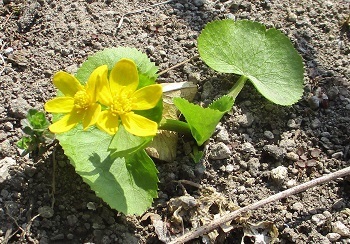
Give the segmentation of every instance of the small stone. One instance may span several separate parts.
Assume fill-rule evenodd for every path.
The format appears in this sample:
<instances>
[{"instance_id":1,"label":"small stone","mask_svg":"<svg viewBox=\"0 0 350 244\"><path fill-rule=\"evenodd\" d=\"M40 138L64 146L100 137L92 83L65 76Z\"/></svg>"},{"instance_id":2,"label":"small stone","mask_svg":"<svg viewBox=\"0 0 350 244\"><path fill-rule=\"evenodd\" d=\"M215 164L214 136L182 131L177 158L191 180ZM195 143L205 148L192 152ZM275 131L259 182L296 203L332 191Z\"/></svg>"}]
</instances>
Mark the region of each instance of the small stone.
<instances>
[{"instance_id":1,"label":"small stone","mask_svg":"<svg viewBox=\"0 0 350 244\"><path fill-rule=\"evenodd\" d=\"M254 121L254 117L251 113L248 113L238 116L238 123L243 127L250 127Z\"/></svg>"},{"instance_id":2,"label":"small stone","mask_svg":"<svg viewBox=\"0 0 350 244\"><path fill-rule=\"evenodd\" d=\"M332 231L339 234L343 237L348 237L350 236L350 232L349 228L342 223L343 222L337 221L336 222L331 224L332 228Z\"/></svg>"},{"instance_id":3,"label":"small stone","mask_svg":"<svg viewBox=\"0 0 350 244\"><path fill-rule=\"evenodd\" d=\"M68 224L69 226L73 226L78 222L78 218L74 215L68 215L67 218Z\"/></svg>"},{"instance_id":4,"label":"small stone","mask_svg":"<svg viewBox=\"0 0 350 244\"><path fill-rule=\"evenodd\" d=\"M288 119L287 126L290 128L295 129L300 127L300 123L297 123L294 119L290 119L289 121Z\"/></svg>"},{"instance_id":5,"label":"small stone","mask_svg":"<svg viewBox=\"0 0 350 244\"><path fill-rule=\"evenodd\" d=\"M308 99L308 103L311 109L315 110L319 108L320 104L320 99L316 96L312 96Z\"/></svg>"},{"instance_id":6,"label":"small stone","mask_svg":"<svg viewBox=\"0 0 350 244\"><path fill-rule=\"evenodd\" d=\"M210 152L209 158L216 160L229 158L230 154L231 156L231 151L223 142L219 142L219 143L213 145Z\"/></svg>"},{"instance_id":7,"label":"small stone","mask_svg":"<svg viewBox=\"0 0 350 244\"><path fill-rule=\"evenodd\" d=\"M9 109L11 114L12 114L17 118L18 118L22 119L26 117L28 111L31 107L25 99L21 97L16 98L18 99L12 101L10 104Z\"/></svg>"},{"instance_id":8,"label":"small stone","mask_svg":"<svg viewBox=\"0 0 350 244\"><path fill-rule=\"evenodd\" d=\"M193 82L194 84L198 84L200 82L201 76L199 72L192 72L194 73L190 73L188 78L189 82Z\"/></svg>"},{"instance_id":9,"label":"small stone","mask_svg":"<svg viewBox=\"0 0 350 244\"><path fill-rule=\"evenodd\" d=\"M275 181L279 183L285 181L288 175L288 172L286 167L282 166L278 166L277 168L271 170L271 178Z\"/></svg>"},{"instance_id":10,"label":"small stone","mask_svg":"<svg viewBox=\"0 0 350 244\"><path fill-rule=\"evenodd\" d=\"M67 239L72 240L73 240L74 236L72 233L68 233L70 234L67 234Z\"/></svg>"},{"instance_id":11,"label":"small stone","mask_svg":"<svg viewBox=\"0 0 350 244\"><path fill-rule=\"evenodd\" d=\"M285 148L288 151L290 151L294 149L296 145L295 141L291 139L284 139L280 141L279 145L281 148Z\"/></svg>"},{"instance_id":12,"label":"small stone","mask_svg":"<svg viewBox=\"0 0 350 244\"><path fill-rule=\"evenodd\" d=\"M221 142L228 143L230 140L229 133L226 131L228 130L222 129L217 133L216 137L219 142Z\"/></svg>"},{"instance_id":13,"label":"small stone","mask_svg":"<svg viewBox=\"0 0 350 244\"><path fill-rule=\"evenodd\" d=\"M283 148L281 148L276 145L265 145L263 148L264 151L271 156L278 160L282 159L284 156L286 152L287 151Z\"/></svg>"},{"instance_id":14,"label":"small stone","mask_svg":"<svg viewBox=\"0 0 350 244\"><path fill-rule=\"evenodd\" d=\"M204 5L205 4L205 0L193 0L193 4L197 7L200 7Z\"/></svg>"},{"instance_id":15,"label":"small stone","mask_svg":"<svg viewBox=\"0 0 350 244\"><path fill-rule=\"evenodd\" d=\"M1 160L0 161L0 183L2 183L10 176L9 173L9 167L16 164L16 160L10 157L6 157Z\"/></svg>"},{"instance_id":16,"label":"small stone","mask_svg":"<svg viewBox=\"0 0 350 244\"><path fill-rule=\"evenodd\" d=\"M322 214L316 214L312 216L311 219L314 224L318 226L319 226L323 225L326 221L326 217Z\"/></svg>"},{"instance_id":17,"label":"small stone","mask_svg":"<svg viewBox=\"0 0 350 244\"><path fill-rule=\"evenodd\" d=\"M234 166L232 164L228 164L225 169L226 172L230 173L234 170Z\"/></svg>"},{"instance_id":18,"label":"small stone","mask_svg":"<svg viewBox=\"0 0 350 244\"><path fill-rule=\"evenodd\" d=\"M289 12L287 17L287 21L295 23L297 20L297 15L291 12Z\"/></svg>"},{"instance_id":19,"label":"small stone","mask_svg":"<svg viewBox=\"0 0 350 244\"><path fill-rule=\"evenodd\" d=\"M311 123L311 128L314 129L318 128L322 125L321 121L317 118L315 118Z\"/></svg>"},{"instance_id":20,"label":"small stone","mask_svg":"<svg viewBox=\"0 0 350 244\"><path fill-rule=\"evenodd\" d=\"M255 154L256 151L254 147L251 143L247 142L246 142L242 144L242 151L246 153Z\"/></svg>"},{"instance_id":21,"label":"small stone","mask_svg":"<svg viewBox=\"0 0 350 244\"><path fill-rule=\"evenodd\" d=\"M264 131L264 135L267 139L271 140L274 139L274 134L270 131Z\"/></svg>"},{"instance_id":22,"label":"small stone","mask_svg":"<svg viewBox=\"0 0 350 244\"><path fill-rule=\"evenodd\" d=\"M341 237L341 235L337 233L329 233L325 236L327 237L329 241L334 242L340 239Z\"/></svg>"},{"instance_id":23,"label":"small stone","mask_svg":"<svg viewBox=\"0 0 350 244\"><path fill-rule=\"evenodd\" d=\"M296 186L297 183L296 180L292 179L290 181L289 179L286 183L287 188L290 188Z\"/></svg>"},{"instance_id":24,"label":"small stone","mask_svg":"<svg viewBox=\"0 0 350 244\"><path fill-rule=\"evenodd\" d=\"M54 211L51 207L47 206L43 206L38 209L38 213L39 213L41 217L45 218L49 218L53 217L54 213Z\"/></svg>"},{"instance_id":25,"label":"small stone","mask_svg":"<svg viewBox=\"0 0 350 244\"><path fill-rule=\"evenodd\" d=\"M286 154L286 158L290 160L295 162L299 160L299 155L297 153L293 152L289 152L287 153Z\"/></svg>"},{"instance_id":26,"label":"small stone","mask_svg":"<svg viewBox=\"0 0 350 244\"><path fill-rule=\"evenodd\" d=\"M13 129L13 124L11 122L8 122L4 123L4 129L7 131L12 131Z\"/></svg>"},{"instance_id":27,"label":"small stone","mask_svg":"<svg viewBox=\"0 0 350 244\"><path fill-rule=\"evenodd\" d=\"M251 173L251 176L255 177L259 174L260 162L258 158L252 158L248 161L247 166L249 170L250 175Z\"/></svg>"},{"instance_id":28,"label":"small stone","mask_svg":"<svg viewBox=\"0 0 350 244\"><path fill-rule=\"evenodd\" d=\"M299 211L303 210L304 207L302 203L300 202L295 202L292 206L291 208L296 211L301 212Z\"/></svg>"}]
</instances>

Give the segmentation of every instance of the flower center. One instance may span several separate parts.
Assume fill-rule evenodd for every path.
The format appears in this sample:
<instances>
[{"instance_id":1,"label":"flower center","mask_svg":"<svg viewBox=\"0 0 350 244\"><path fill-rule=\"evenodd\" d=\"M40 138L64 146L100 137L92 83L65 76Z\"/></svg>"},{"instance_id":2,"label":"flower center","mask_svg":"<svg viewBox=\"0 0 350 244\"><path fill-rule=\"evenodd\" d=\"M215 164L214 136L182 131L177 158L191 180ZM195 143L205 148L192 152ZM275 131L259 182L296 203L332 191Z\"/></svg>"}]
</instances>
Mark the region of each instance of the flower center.
<instances>
[{"instance_id":1,"label":"flower center","mask_svg":"<svg viewBox=\"0 0 350 244\"><path fill-rule=\"evenodd\" d=\"M83 109L83 110L87 109L90 104L90 98L88 94L87 94L85 90L80 90L82 91L78 91L74 96L74 106L78 109Z\"/></svg>"},{"instance_id":2,"label":"flower center","mask_svg":"<svg viewBox=\"0 0 350 244\"><path fill-rule=\"evenodd\" d=\"M119 115L121 115L130 112L132 109L134 101L134 99L130 97L130 94L127 94L123 93L121 94L115 95L113 98L113 102L110 107L110 109L112 113L114 116Z\"/></svg>"}]
</instances>

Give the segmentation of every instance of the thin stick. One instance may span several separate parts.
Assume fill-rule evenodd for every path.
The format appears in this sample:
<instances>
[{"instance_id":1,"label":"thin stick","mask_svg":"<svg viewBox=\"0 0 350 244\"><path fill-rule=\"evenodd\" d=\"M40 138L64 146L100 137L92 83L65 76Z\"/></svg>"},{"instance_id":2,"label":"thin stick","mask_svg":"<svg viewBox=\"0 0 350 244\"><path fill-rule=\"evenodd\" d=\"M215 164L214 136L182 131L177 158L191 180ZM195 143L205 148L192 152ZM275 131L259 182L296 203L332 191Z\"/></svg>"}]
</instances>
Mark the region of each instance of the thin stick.
<instances>
[{"instance_id":1,"label":"thin stick","mask_svg":"<svg viewBox=\"0 0 350 244\"><path fill-rule=\"evenodd\" d=\"M166 1L158 3L151 5L150 6L143 9L141 9L129 12L121 16L121 17L118 24L117 29L118 31L121 28L123 23L124 19L125 16L133 14L142 12L148 9L161 5L172 2L174 0L169 0L167 1Z\"/></svg>"},{"instance_id":2,"label":"thin stick","mask_svg":"<svg viewBox=\"0 0 350 244\"><path fill-rule=\"evenodd\" d=\"M208 225L200 227L194 230L189 232L182 236L170 242L169 244L177 244L184 243L200 236L213 230L217 228L223 224L231 221L242 214L259 208L268 204L272 202L277 201L292 195L299 193L308 189L316 186L345 176L350 174L350 167L348 167L343 169L329 174L304 183L289 189L276 194L247 206L239 209L209 223Z\"/></svg>"},{"instance_id":3,"label":"thin stick","mask_svg":"<svg viewBox=\"0 0 350 244\"><path fill-rule=\"evenodd\" d=\"M199 57L199 55L196 55L194 56L179 63L178 63L175 65L166 69L167 70L164 70L158 73L158 76L160 76L166 73L171 70L183 65L192 60Z\"/></svg>"}]
</instances>

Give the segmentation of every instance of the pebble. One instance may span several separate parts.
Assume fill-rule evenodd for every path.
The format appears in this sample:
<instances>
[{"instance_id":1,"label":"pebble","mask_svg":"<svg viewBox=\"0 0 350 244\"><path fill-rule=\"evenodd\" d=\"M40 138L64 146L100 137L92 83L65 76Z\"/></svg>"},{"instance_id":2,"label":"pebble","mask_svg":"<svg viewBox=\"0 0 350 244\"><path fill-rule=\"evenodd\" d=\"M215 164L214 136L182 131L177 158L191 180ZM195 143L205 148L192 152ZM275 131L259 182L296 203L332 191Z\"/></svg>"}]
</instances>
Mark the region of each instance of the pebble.
<instances>
[{"instance_id":1,"label":"pebble","mask_svg":"<svg viewBox=\"0 0 350 244\"><path fill-rule=\"evenodd\" d=\"M22 119L26 117L28 111L31 107L25 99L21 97L18 97L18 98L10 103L9 109L10 113L14 115L17 119L18 118Z\"/></svg>"},{"instance_id":2,"label":"pebble","mask_svg":"<svg viewBox=\"0 0 350 244\"><path fill-rule=\"evenodd\" d=\"M299 211L303 210L304 207L302 203L300 202L295 202L292 206L291 208L296 211L297 211L301 212Z\"/></svg>"},{"instance_id":3,"label":"pebble","mask_svg":"<svg viewBox=\"0 0 350 244\"><path fill-rule=\"evenodd\" d=\"M291 12L289 12L287 17L287 21L295 23L297 20L297 15Z\"/></svg>"},{"instance_id":4,"label":"pebble","mask_svg":"<svg viewBox=\"0 0 350 244\"><path fill-rule=\"evenodd\" d=\"M248 161L247 166L249 170L250 175L251 173L251 176L256 177L259 173L260 162L258 158L252 158Z\"/></svg>"},{"instance_id":5,"label":"pebble","mask_svg":"<svg viewBox=\"0 0 350 244\"><path fill-rule=\"evenodd\" d=\"M296 144L294 140L290 139L284 139L280 141L279 145L281 148L285 148L288 152L289 151L293 150L296 146Z\"/></svg>"},{"instance_id":6,"label":"pebble","mask_svg":"<svg viewBox=\"0 0 350 244\"><path fill-rule=\"evenodd\" d=\"M320 104L320 99L316 96L312 96L308 98L308 103L311 109L315 110L319 108Z\"/></svg>"},{"instance_id":7,"label":"pebble","mask_svg":"<svg viewBox=\"0 0 350 244\"><path fill-rule=\"evenodd\" d=\"M300 126L301 124L296 122L294 119L290 119L289 121L288 119L287 125L288 127L293 129L300 128Z\"/></svg>"},{"instance_id":8,"label":"pebble","mask_svg":"<svg viewBox=\"0 0 350 244\"><path fill-rule=\"evenodd\" d=\"M321 121L317 118L315 118L311 123L311 128L314 129L318 128L322 125Z\"/></svg>"},{"instance_id":9,"label":"pebble","mask_svg":"<svg viewBox=\"0 0 350 244\"><path fill-rule=\"evenodd\" d=\"M226 146L223 142L219 142L219 143L213 145L210 152L209 158L214 160L225 159L230 157L231 153L231 151L228 146Z\"/></svg>"},{"instance_id":10,"label":"pebble","mask_svg":"<svg viewBox=\"0 0 350 244\"><path fill-rule=\"evenodd\" d=\"M286 152L287 151L283 148L281 148L276 145L265 145L263 148L264 151L273 157L278 160L283 158Z\"/></svg>"},{"instance_id":11,"label":"pebble","mask_svg":"<svg viewBox=\"0 0 350 244\"><path fill-rule=\"evenodd\" d=\"M299 155L297 153L293 152L290 152L286 153L286 158L292 161L294 161L294 162L299 160Z\"/></svg>"},{"instance_id":12,"label":"pebble","mask_svg":"<svg viewBox=\"0 0 350 244\"><path fill-rule=\"evenodd\" d=\"M325 216L322 214L316 214L312 216L311 219L314 224L318 226L319 226L323 225L326 221L327 220L326 216Z\"/></svg>"},{"instance_id":13,"label":"pebble","mask_svg":"<svg viewBox=\"0 0 350 244\"><path fill-rule=\"evenodd\" d=\"M229 173L232 173L230 172L234 171L234 165L230 164L229 164L225 167L225 171Z\"/></svg>"},{"instance_id":14,"label":"pebble","mask_svg":"<svg viewBox=\"0 0 350 244\"><path fill-rule=\"evenodd\" d=\"M297 183L296 180L292 179L290 181L289 179L286 183L287 188L290 188L296 186Z\"/></svg>"},{"instance_id":15,"label":"pebble","mask_svg":"<svg viewBox=\"0 0 350 244\"><path fill-rule=\"evenodd\" d=\"M16 164L16 160L10 157L6 157L1 160L0 161L0 183L2 183L10 176L9 173L9 167Z\"/></svg>"},{"instance_id":16,"label":"pebble","mask_svg":"<svg viewBox=\"0 0 350 244\"><path fill-rule=\"evenodd\" d=\"M73 226L78 222L78 218L74 215L68 215L67 217L67 221L69 226Z\"/></svg>"},{"instance_id":17,"label":"pebble","mask_svg":"<svg viewBox=\"0 0 350 244\"><path fill-rule=\"evenodd\" d=\"M193 4L197 7L200 7L204 5L205 4L205 0L193 0Z\"/></svg>"},{"instance_id":18,"label":"pebble","mask_svg":"<svg viewBox=\"0 0 350 244\"><path fill-rule=\"evenodd\" d=\"M337 233L329 233L325 236L327 237L329 241L334 242L340 239L341 237L341 235Z\"/></svg>"},{"instance_id":19,"label":"pebble","mask_svg":"<svg viewBox=\"0 0 350 244\"><path fill-rule=\"evenodd\" d=\"M271 170L271 178L275 181L279 183L285 181L288 175L288 171L286 167L282 166L278 166L278 167Z\"/></svg>"},{"instance_id":20,"label":"pebble","mask_svg":"<svg viewBox=\"0 0 350 244\"><path fill-rule=\"evenodd\" d=\"M242 144L242 151L246 153L255 154L256 151L254 147L251 143L247 142L246 142Z\"/></svg>"},{"instance_id":21,"label":"pebble","mask_svg":"<svg viewBox=\"0 0 350 244\"><path fill-rule=\"evenodd\" d=\"M338 233L339 234L343 237L348 237L350 236L350 232L349 228L342 223L343 222L337 221L336 222L331 224L332 228L332 230L334 233Z\"/></svg>"},{"instance_id":22,"label":"pebble","mask_svg":"<svg viewBox=\"0 0 350 244\"><path fill-rule=\"evenodd\" d=\"M238 116L238 123L243 127L250 127L254 121L254 117L251 113L248 113Z\"/></svg>"},{"instance_id":23,"label":"pebble","mask_svg":"<svg viewBox=\"0 0 350 244\"><path fill-rule=\"evenodd\" d=\"M274 139L274 134L270 131L264 131L264 135L266 138L271 140Z\"/></svg>"},{"instance_id":24,"label":"pebble","mask_svg":"<svg viewBox=\"0 0 350 244\"><path fill-rule=\"evenodd\" d=\"M221 131L220 129L216 136L216 139L220 142L228 143L230 140L229 134L226 129L222 128Z\"/></svg>"}]
</instances>

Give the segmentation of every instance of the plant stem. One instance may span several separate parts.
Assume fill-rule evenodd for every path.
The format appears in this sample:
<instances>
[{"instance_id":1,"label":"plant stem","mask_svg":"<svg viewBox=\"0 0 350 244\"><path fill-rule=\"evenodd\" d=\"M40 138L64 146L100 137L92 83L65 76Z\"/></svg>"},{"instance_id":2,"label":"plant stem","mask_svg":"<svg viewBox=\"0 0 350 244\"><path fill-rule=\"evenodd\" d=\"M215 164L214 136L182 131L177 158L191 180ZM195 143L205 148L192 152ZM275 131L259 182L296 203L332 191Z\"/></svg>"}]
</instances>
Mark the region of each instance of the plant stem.
<instances>
[{"instance_id":1,"label":"plant stem","mask_svg":"<svg viewBox=\"0 0 350 244\"><path fill-rule=\"evenodd\" d=\"M228 94L229 96L233 97L234 101L235 100L239 93L242 89L245 83L248 78L246 76L242 75L239 79L234 85Z\"/></svg>"},{"instance_id":2,"label":"plant stem","mask_svg":"<svg viewBox=\"0 0 350 244\"><path fill-rule=\"evenodd\" d=\"M167 130L177 132L188 135L191 135L191 131L189 126L188 123L177 120L167 119L163 119L160 124L159 127L159 129L163 130Z\"/></svg>"}]
</instances>

